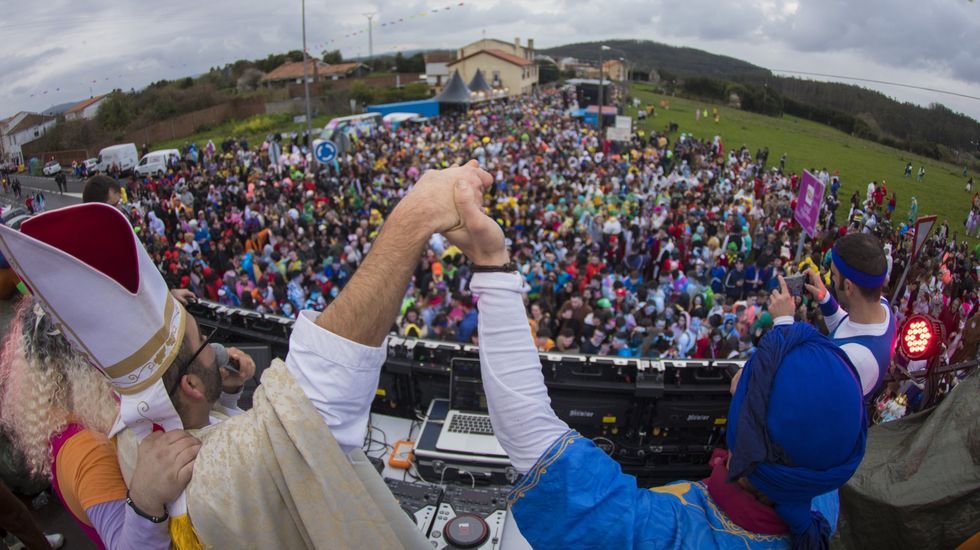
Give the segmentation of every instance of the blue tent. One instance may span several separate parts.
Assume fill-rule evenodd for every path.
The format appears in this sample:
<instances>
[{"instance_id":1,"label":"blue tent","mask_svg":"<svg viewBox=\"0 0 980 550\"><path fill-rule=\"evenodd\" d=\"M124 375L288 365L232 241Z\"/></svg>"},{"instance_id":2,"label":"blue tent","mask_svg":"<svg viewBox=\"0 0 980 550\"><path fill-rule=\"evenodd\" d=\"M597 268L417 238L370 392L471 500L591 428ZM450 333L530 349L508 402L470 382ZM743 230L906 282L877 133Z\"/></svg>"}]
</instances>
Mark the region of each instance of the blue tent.
<instances>
[{"instance_id":1,"label":"blue tent","mask_svg":"<svg viewBox=\"0 0 980 550\"><path fill-rule=\"evenodd\" d=\"M384 104L370 105L366 108L367 112L376 112L381 114L382 116L393 113L414 113L424 117L435 117L440 115L439 103L433 99L421 100L401 102Z\"/></svg>"}]
</instances>

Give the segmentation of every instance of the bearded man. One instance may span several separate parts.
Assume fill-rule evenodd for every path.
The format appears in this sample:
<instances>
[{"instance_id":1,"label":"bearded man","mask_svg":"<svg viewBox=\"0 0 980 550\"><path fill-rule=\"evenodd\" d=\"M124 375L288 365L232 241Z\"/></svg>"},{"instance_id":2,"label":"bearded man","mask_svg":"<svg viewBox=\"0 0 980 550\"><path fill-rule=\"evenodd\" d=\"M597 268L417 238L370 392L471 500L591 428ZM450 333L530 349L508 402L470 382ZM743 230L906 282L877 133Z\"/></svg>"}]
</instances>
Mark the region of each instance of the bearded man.
<instances>
[{"instance_id":1,"label":"bearded man","mask_svg":"<svg viewBox=\"0 0 980 550\"><path fill-rule=\"evenodd\" d=\"M434 231L451 235L460 222L453 200L454 183L462 180L481 190L492 184L492 177L472 161L465 166L426 173L392 211L369 254L335 301L322 313L302 312L293 328L289 354L266 371L248 412L235 411L233 392L223 401L222 390L235 392L254 367L240 354L241 373L221 373L209 338L171 293L123 215L108 205L93 203L53 211L24 222L21 233L0 226L0 250L32 292L31 302L21 309L21 331L12 331L6 346L2 412L20 448L29 449L35 471L49 474L68 509L87 527L98 543L107 547L194 548L210 546L390 548L411 545L396 534L391 517L367 490L345 455L361 446L386 349L383 344L420 255ZM8 397L33 382L33 406L19 415L6 406ZM57 337L65 340L61 348L48 344ZM43 455L50 443L53 460Z\"/></svg>"}]
</instances>

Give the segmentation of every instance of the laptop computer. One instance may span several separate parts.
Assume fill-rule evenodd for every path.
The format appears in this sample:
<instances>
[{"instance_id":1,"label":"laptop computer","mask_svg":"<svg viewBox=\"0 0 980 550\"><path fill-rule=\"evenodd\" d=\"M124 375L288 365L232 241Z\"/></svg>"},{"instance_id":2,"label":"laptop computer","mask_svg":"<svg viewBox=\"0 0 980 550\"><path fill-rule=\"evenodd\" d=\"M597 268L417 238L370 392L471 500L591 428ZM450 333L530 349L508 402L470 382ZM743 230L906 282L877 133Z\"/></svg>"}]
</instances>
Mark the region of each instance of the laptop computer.
<instances>
[{"instance_id":1,"label":"laptop computer","mask_svg":"<svg viewBox=\"0 0 980 550\"><path fill-rule=\"evenodd\" d=\"M490 456L507 456L494 434L489 418L486 398L480 372L480 364L479 359L455 358L450 361L450 410L443 424L436 446L438 450Z\"/></svg>"}]
</instances>

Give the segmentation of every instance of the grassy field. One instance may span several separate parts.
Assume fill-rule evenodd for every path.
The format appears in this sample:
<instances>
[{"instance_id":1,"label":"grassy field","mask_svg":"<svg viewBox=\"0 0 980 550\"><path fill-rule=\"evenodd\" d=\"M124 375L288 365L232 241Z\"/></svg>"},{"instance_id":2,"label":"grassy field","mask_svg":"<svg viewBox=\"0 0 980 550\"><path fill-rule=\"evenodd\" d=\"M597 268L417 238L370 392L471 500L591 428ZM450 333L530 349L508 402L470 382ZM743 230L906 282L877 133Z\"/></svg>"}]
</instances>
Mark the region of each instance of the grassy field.
<instances>
[{"instance_id":1,"label":"grassy field","mask_svg":"<svg viewBox=\"0 0 980 550\"><path fill-rule=\"evenodd\" d=\"M196 143L202 147L209 139L213 140L216 144L230 137L245 138L249 143L250 147L261 143L267 135L274 132L278 133L295 131L300 132L305 130L305 123L294 123L292 114L280 115L257 115L241 120L231 120L213 128L181 138L157 142L149 145L152 150L175 148L179 148L191 143ZM331 114L324 114L313 117L312 124L313 129L322 128L330 119L343 115Z\"/></svg>"},{"instance_id":2,"label":"grassy field","mask_svg":"<svg viewBox=\"0 0 980 550\"><path fill-rule=\"evenodd\" d=\"M857 189L863 201L869 181L885 181L888 189L897 193L896 219L904 221L908 214L911 196L917 196L920 215L937 214L940 220L948 219L951 230L963 235L963 223L970 209L972 194L965 192L966 179L962 175L963 166L958 167L850 136L833 128L791 116L771 117L747 112L708 102L658 95L645 85L633 85L631 92L644 103L656 106L657 116L640 122L640 128L662 130L671 122L676 122L681 132L691 133L700 138L722 137L726 150L747 146L753 155L758 148L769 147L769 165L778 165L780 155L787 154L786 169L800 173L804 169L827 169L832 174L839 171L842 184L840 195L842 204L838 212L840 219L847 215L850 195ZM695 108L708 109L710 117L695 121ZM910 159L913 163L913 177L904 178L904 167ZM917 182L915 176L920 166L925 166L926 174L923 182ZM720 121L715 123L711 114L714 107L719 109ZM669 101L669 110L660 108L661 99ZM628 114L635 115L636 109L630 107Z\"/></svg>"}]
</instances>

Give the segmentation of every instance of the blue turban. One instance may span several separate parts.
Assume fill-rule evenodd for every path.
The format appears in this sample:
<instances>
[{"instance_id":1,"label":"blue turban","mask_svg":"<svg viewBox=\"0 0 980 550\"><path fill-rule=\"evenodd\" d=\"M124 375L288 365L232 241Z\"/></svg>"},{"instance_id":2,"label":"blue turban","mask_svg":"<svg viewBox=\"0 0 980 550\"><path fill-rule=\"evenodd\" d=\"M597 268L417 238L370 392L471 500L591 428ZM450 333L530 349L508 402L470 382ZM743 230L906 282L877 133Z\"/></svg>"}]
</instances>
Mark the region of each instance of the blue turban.
<instances>
[{"instance_id":1,"label":"blue turban","mask_svg":"<svg viewBox=\"0 0 980 550\"><path fill-rule=\"evenodd\" d=\"M844 352L809 324L775 326L761 340L755 353L745 366L730 406L727 441L731 454L729 481L745 477L760 491L773 501L776 512L791 529L793 549L827 548L832 529L820 512L811 511L812 499L841 487L853 474L864 456L867 428L860 379Z\"/></svg>"}]
</instances>

